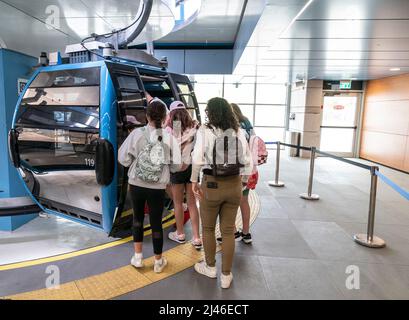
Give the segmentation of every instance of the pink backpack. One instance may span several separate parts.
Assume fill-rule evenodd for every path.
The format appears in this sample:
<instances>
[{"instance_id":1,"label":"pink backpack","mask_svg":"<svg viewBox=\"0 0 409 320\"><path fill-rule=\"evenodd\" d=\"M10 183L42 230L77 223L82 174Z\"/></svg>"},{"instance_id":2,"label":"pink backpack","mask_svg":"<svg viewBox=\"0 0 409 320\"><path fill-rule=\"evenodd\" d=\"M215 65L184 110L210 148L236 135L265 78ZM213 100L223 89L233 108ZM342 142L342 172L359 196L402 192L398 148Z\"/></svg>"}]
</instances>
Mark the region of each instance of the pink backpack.
<instances>
[{"instance_id":1,"label":"pink backpack","mask_svg":"<svg viewBox=\"0 0 409 320\"><path fill-rule=\"evenodd\" d=\"M255 135L252 135L249 142L250 150L252 154L253 160L253 162L255 166L259 166L264 164L267 163L268 157L268 153L265 142L259 137Z\"/></svg>"}]
</instances>

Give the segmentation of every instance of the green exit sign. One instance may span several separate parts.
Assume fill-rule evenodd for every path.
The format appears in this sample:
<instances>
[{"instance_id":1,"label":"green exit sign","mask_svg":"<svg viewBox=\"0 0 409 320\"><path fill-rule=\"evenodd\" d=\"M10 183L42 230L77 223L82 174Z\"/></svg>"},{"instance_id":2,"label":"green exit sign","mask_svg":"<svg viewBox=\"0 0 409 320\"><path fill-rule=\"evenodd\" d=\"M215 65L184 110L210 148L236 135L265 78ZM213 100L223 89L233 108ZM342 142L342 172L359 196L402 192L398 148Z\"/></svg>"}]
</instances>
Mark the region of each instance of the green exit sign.
<instances>
[{"instance_id":1,"label":"green exit sign","mask_svg":"<svg viewBox=\"0 0 409 320\"><path fill-rule=\"evenodd\" d=\"M340 87L338 87L342 90L350 90L352 86L352 81L348 80L343 80L341 81L340 82Z\"/></svg>"}]
</instances>

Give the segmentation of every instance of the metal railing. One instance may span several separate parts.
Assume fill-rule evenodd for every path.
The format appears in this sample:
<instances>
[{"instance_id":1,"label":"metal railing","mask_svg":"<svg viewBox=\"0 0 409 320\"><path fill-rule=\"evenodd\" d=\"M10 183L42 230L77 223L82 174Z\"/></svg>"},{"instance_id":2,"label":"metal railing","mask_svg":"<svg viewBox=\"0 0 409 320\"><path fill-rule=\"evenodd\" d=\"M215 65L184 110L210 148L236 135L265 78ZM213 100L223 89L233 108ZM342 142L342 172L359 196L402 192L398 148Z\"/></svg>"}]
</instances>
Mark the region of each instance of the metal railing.
<instances>
[{"instance_id":1,"label":"metal railing","mask_svg":"<svg viewBox=\"0 0 409 320\"><path fill-rule=\"evenodd\" d=\"M281 146L283 146L311 152L310 161L310 167L308 187L307 193L300 194L300 197L305 200L317 201L321 197L317 194L313 194L313 187L316 155L318 154L362 168L370 171L371 181L369 207L367 233L365 234L358 234L354 235L354 240L361 245L372 248L382 248L386 246L386 244L384 240L378 237L374 236L376 202L376 200L378 177L377 172L379 172L379 166L371 166L348 159L342 158L326 152L321 151L314 147L308 147L295 145L279 142L270 142L269 145L277 145L276 158L275 180L267 182L271 187L284 187L285 183L279 180L280 170Z\"/></svg>"}]
</instances>

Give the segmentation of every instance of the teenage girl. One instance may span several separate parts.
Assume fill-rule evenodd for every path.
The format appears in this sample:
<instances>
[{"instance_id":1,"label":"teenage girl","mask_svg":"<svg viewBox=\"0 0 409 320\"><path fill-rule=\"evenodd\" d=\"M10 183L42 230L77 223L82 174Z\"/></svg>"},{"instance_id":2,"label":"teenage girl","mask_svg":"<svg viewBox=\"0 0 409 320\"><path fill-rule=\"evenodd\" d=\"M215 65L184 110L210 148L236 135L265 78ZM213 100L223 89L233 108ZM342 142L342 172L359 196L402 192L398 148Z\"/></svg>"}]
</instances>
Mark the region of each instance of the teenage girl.
<instances>
[{"instance_id":1,"label":"teenage girl","mask_svg":"<svg viewBox=\"0 0 409 320\"><path fill-rule=\"evenodd\" d=\"M198 130L196 142L192 155L192 174L191 179L193 191L200 202L200 213L203 230L203 242L206 260L195 265L196 272L211 278L217 278L216 259L216 243L215 234L216 222L218 218L223 239L222 248L222 262L221 287L225 289L229 288L233 280L232 267L235 248L234 228L237 214L241 201L243 187L247 185L247 180L252 171L253 166L251 153L246 139L233 112L231 105L223 98L214 98L209 101L206 108L208 123ZM233 146L221 148L215 148L217 141L226 141L226 135L235 139L237 148ZM235 155L228 160L228 164L224 162L221 166L219 174L216 169L215 159L226 159L226 148ZM201 186L197 181L202 168L204 176ZM233 165L233 169L222 173L223 168L231 168Z\"/></svg>"},{"instance_id":2,"label":"teenage girl","mask_svg":"<svg viewBox=\"0 0 409 320\"><path fill-rule=\"evenodd\" d=\"M150 211L149 217L152 228L152 238L155 257L154 272L161 273L167 264L167 259L162 256L163 246L163 237L162 218L164 209L165 195L165 191L166 187L170 181L170 170L180 170L181 163L173 162L172 154L180 155L180 150L177 143L173 141L173 137L162 129L167 113L167 106L161 101L157 99L153 99L149 104L147 108L147 117L148 123L146 127L136 129L132 131L119 150L118 160L123 166L128 167L129 185L133 208L133 233L135 253L131 260L131 264L136 268L140 268L144 267L143 260L144 215L145 203L148 204ZM136 173L138 169L138 158L149 143L154 143L158 141L162 142L165 150L169 151L168 161L164 165L157 182L146 182Z\"/></svg>"},{"instance_id":3,"label":"teenage girl","mask_svg":"<svg viewBox=\"0 0 409 320\"><path fill-rule=\"evenodd\" d=\"M192 118L183 102L175 101L170 105L170 112L167 130L179 142L182 153L182 169L180 172L172 173L170 179L172 197L174 204L177 231L169 233L169 239L179 243L186 243L186 236L184 232L184 208L183 208L185 193L186 191L186 199L192 225L193 238L192 241L193 246L199 251L202 247L202 243L199 231L199 215L195 197L193 193L190 180L192 171L191 158L191 154L197 131L199 125Z\"/></svg>"}]
</instances>

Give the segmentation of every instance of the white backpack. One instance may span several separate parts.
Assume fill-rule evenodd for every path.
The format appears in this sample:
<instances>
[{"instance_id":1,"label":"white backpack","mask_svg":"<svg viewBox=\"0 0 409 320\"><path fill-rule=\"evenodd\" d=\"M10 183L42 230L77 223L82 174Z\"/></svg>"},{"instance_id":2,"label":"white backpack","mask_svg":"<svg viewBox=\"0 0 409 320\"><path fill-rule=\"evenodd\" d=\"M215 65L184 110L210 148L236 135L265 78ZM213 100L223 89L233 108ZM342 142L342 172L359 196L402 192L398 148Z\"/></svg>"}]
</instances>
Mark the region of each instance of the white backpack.
<instances>
[{"instance_id":1,"label":"white backpack","mask_svg":"<svg viewBox=\"0 0 409 320\"><path fill-rule=\"evenodd\" d=\"M150 138L146 129L147 128L143 128L144 133L146 138L148 142L146 146L142 149L138 156L136 160L135 177L145 182L152 183L156 183L160 180L162 175L163 169L166 163L164 142L159 139L155 142L150 142Z\"/></svg>"}]
</instances>

